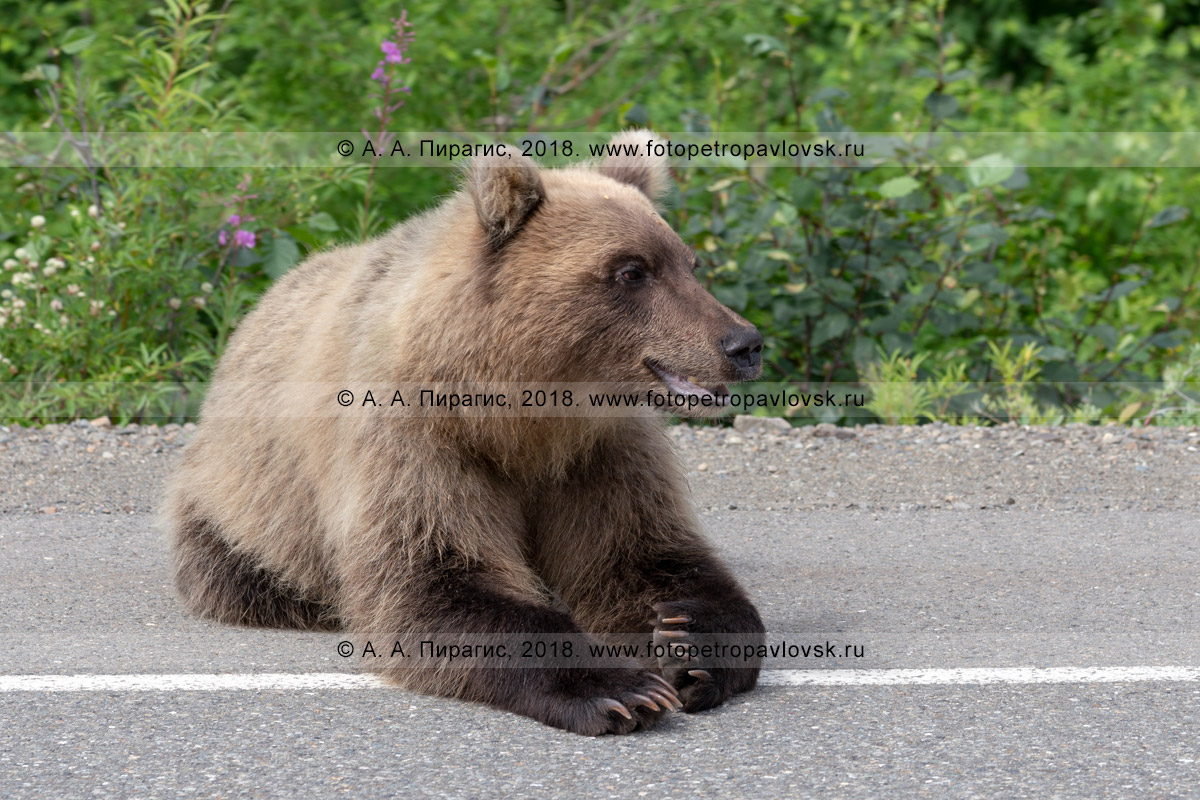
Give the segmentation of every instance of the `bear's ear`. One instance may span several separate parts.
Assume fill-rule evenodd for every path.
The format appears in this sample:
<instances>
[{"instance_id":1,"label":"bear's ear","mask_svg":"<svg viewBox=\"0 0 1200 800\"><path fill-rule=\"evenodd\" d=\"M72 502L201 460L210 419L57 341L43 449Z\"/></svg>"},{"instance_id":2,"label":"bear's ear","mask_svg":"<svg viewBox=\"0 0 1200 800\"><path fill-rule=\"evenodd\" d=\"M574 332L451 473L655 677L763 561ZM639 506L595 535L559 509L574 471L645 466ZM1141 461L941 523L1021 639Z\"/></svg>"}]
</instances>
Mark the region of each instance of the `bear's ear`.
<instances>
[{"instance_id":1,"label":"bear's ear","mask_svg":"<svg viewBox=\"0 0 1200 800\"><path fill-rule=\"evenodd\" d=\"M500 156L477 157L471 161L465 184L467 191L472 198L480 222L493 249L497 249L515 234L544 199L544 189L537 165L525 155L516 155L511 158Z\"/></svg>"},{"instance_id":2,"label":"bear's ear","mask_svg":"<svg viewBox=\"0 0 1200 800\"><path fill-rule=\"evenodd\" d=\"M610 154L598 169L600 173L610 178L637 188L653 201L659 199L667 190L670 182L669 163L666 155L649 155L648 142L654 138L654 133L644 129L632 129L613 136L606 148Z\"/></svg>"}]
</instances>

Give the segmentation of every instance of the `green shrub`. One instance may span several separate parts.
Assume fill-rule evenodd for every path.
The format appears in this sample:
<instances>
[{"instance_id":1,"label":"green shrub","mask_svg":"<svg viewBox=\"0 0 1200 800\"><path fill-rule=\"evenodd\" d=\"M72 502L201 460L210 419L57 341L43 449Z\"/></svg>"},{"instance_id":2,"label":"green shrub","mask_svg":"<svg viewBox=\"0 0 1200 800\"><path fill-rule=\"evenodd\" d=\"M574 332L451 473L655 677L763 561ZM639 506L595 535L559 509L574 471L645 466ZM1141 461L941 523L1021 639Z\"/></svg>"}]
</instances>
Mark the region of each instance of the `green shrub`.
<instances>
[{"instance_id":1,"label":"green shrub","mask_svg":"<svg viewBox=\"0 0 1200 800\"><path fill-rule=\"evenodd\" d=\"M910 151L878 168L849 162L799 168L693 167L681 163L667 217L702 256L702 278L717 296L759 325L767 339L765 379L813 387L881 380L902 367L925 385L913 397L874 395L874 412L884 419L1174 419L1196 357L1184 348L1200 331L1200 229L1187 208L1200 191L1200 169L1120 168L1119 153L1069 169L1015 167L1004 145L957 162L923 149L915 139ZM586 131L645 125L664 132L819 131L852 143L860 130L908 137L931 131L1188 131L1200 127L1200 29L1187 23L1195 3L1036 4L1029 0L988 0L981 8L936 2L711 3L689 14L667 0L630 5L472 3L410 5L416 38L396 79L412 87L389 130ZM311 249L369 235L429 204L453 185L452 169L123 167L98 166L0 169L0 321L0 374L6 373L0 416L30 422L96 412L124 419L188 415L229 334L261 291ZM209 3L69 0L49 7L0 1L8 26L0 36L0 121L12 131L64 130L83 146L95 132L376 130L370 75L395 12L331 2ZM1024 359L1020 391L1006 395L1002 364Z\"/></svg>"},{"instance_id":2,"label":"green shrub","mask_svg":"<svg viewBox=\"0 0 1200 800\"><path fill-rule=\"evenodd\" d=\"M231 330L265 287L301 256L295 237L317 242L311 231L316 187L336 177L319 171L260 173L252 177L220 169L121 168L110 161L103 165L1 172L16 202L4 206L0 300L0 366L7 374L0 400L0 416L27 422L107 413L121 419L194 414L198 397L185 391L190 383L206 379ZM49 123L71 132L86 147L89 132L102 127L107 133L197 130L221 124L235 115L221 97L222 86L208 76L213 64L207 60L221 18L198 5L170 3L153 12L155 23L124 41L131 82L117 99L86 72L88 38L69 32L61 51L71 65L41 65L34 78L50 108Z\"/></svg>"}]
</instances>

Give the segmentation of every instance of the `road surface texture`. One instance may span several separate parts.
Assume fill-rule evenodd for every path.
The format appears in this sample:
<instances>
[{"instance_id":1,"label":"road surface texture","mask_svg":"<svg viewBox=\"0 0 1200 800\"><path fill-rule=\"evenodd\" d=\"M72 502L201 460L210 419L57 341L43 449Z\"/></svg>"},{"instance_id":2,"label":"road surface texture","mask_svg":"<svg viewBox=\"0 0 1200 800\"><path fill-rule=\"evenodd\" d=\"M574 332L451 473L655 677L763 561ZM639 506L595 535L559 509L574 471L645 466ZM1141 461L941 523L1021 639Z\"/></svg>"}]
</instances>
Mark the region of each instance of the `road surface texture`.
<instances>
[{"instance_id":1,"label":"road surface texture","mask_svg":"<svg viewBox=\"0 0 1200 800\"><path fill-rule=\"evenodd\" d=\"M835 655L770 658L760 688L711 713L672 716L657 730L621 737L586 739L486 708L382 687L337 653L339 635L230 629L185 617L173 595L164 536L155 526L154 508L189 429L76 423L37 430L0 428L0 663L0 797L90 797L631 797L928 797L1067 798L1200 796L1200 432L1190 429L877 427L792 431L741 421L736 429L673 428L707 530L757 600L774 644L833 645Z\"/></svg>"}]
</instances>

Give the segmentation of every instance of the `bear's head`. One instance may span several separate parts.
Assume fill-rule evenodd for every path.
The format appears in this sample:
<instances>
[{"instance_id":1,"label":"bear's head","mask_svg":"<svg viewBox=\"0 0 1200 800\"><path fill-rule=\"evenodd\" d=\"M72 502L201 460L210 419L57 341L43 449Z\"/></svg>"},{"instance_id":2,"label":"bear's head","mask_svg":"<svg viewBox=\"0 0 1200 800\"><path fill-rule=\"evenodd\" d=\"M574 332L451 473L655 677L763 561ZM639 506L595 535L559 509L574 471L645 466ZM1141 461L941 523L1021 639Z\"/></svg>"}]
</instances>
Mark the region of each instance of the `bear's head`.
<instances>
[{"instance_id":1,"label":"bear's head","mask_svg":"<svg viewBox=\"0 0 1200 800\"><path fill-rule=\"evenodd\" d=\"M478 294L488 298L504 328L495 338L508 349L507 359L523 364L522 377L531 380L617 383L672 396L671 409L694 415L717 414L728 401L727 384L756 378L761 372L762 338L754 326L716 300L696 279L697 258L653 206L670 183L667 159L649 155L649 131L631 131L616 136L607 147L613 154L598 166L540 169L531 159L518 155L477 158L470 166L465 188L474 205L481 233Z\"/></svg>"}]
</instances>

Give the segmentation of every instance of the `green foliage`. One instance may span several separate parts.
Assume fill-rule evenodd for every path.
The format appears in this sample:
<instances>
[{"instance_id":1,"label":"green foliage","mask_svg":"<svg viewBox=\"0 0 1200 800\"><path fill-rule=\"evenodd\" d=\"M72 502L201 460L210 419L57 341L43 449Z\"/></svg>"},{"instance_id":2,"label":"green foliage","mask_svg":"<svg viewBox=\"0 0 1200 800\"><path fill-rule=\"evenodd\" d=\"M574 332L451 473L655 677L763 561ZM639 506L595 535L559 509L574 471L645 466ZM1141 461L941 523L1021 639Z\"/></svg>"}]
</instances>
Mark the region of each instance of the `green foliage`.
<instances>
[{"instance_id":1,"label":"green foliage","mask_svg":"<svg viewBox=\"0 0 1200 800\"><path fill-rule=\"evenodd\" d=\"M794 168L679 166L667 217L702 257L701 277L718 297L759 325L767 339L765 380L815 387L866 381L875 384L871 409L882 419L1187 419L1200 317L1200 229L1191 208L1200 192L1200 170L1118 167L1029 169L1002 146L954 166L920 146L916 133L967 131L1193 131L1200 128L1200 31L1195 0L1153 3L996 0L975 4L849 0L821 4L642 1L634 3L407 4L416 37L396 80L412 88L390 130L601 131L642 124L664 132L820 131L840 145L856 141L857 131L886 132L914 143L884 168L837 161ZM127 419L155 413L189 414L197 398L176 388L207 376L233 328L261 291L311 250L370 234L430 204L453 185L453 170L125 168L0 169L0 259L14 263L0 274L0 367L10 378L0 416L31 421L91 412ZM398 8L290 0L265 4L116 0L32 5L0 0L1 126L12 131L65 130L85 144L94 131L376 131L369 77ZM133 400L121 384L144 386Z\"/></svg>"},{"instance_id":2,"label":"green foliage","mask_svg":"<svg viewBox=\"0 0 1200 800\"><path fill-rule=\"evenodd\" d=\"M255 193L234 209L257 217L257 245L253 248L219 244L218 233L229 206L249 188L248 177L217 169L83 167L0 173L16 203L0 206L0 257L5 261L0 293L0 365L8 374L0 400L0 416L25 422L104 413L121 420L195 413L195 398L185 399L178 387L207 377L230 332L266 285L301 257L292 232L316 204L309 191L329 177L318 172L256 176ZM130 83L117 99L90 77L81 60L96 38L73 29L64 35L61 51L78 59L70 70L44 65L37 82L50 110L49 123L73 131L182 131L218 125L233 117L212 76L208 51L221 16L207 13L205 3L172 2L151 12L153 23L123 42Z\"/></svg>"},{"instance_id":3,"label":"green foliage","mask_svg":"<svg viewBox=\"0 0 1200 800\"><path fill-rule=\"evenodd\" d=\"M1087 193L1063 188L1081 171L1030 173L1002 152L978 157L961 169L948 168L915 145L908 153L906 173L848 165L710 175L689 182L683 193L684 230L706 256L713 293L765 330L769 378L808 385L851 382L865 376L860 369L876 350L918 355L905 364L916 370L924 359L959 366L969 381L996 381L996 368L1010 365L1008 346L1027 356L1024 366L1039 377L1036 400L1022 389L991 400L973 413L1046 422L1059 410L1090 404L1115 409L1127 392L1116 383L1152 380L1196 332L1197 240L1187 207L1173 200L1197 188L1194 172L1101 170ZM988 92L972 77L981 57L953 41L934 2L911 6L902 21L890 11L879 11L882 60L893 47L928 63L898 85L892 103L902 136L969 123L986 130L990 112L978 110L982 98L1010 111L1005 94ZM844 116L855 99L850 93L826 89L794 95L798 124L815 110L819 129L850 143L856 135ZM772 38L746 37L750 54L778 53L787 68L787 53L798 51L807 32L802 25L785 25ZM901 419L926 414L928 401L916 388L874 399L883 419ZM753 78L795 93L795 75L765 70ZM1079 119L1080 128L1122 124L1108 110ZM1177 102L1157 108L1185 125L1192 113ZM1121 9L1132 22L1144 12ZM1143 112L1131 128L1150 124ZM925 90L904 96L906 84ZM1074 71L1076 90L1085 71Z\"/></svg>"},{"instance_id":4,"label":"green foliage","mask_svg":"<svg viewBox=\"0 0 1200 800\"><path fill-rule=\"evenodd\" d=\"M884 422L891 425L912 425L924 418L931 418L933 414L933 398L928 384L918 379L918 370L927 357L924 353L907 358L897 351L865 367L862 376L871 390L867 408Z\"/></svg>"},{"instance_id":5,"label":"green foliage","mask_svg":"<svg viewBox=\"0 0 1200 800\"><path fill-rule=\"evenodd\" d=\"M1037 361L1040 349L1030 341L1015 351L1010 340L999 346L994 342L988 342L988 359L999 380L1000 392L998 396L988 396L983 398L979 406L982 414L993 421L1015 421L1025 425L1059 424L1064 420L1060 409L1042 406L1032 394L1031 387L1041 373L1041 368Z\"/></svg>"},{"instance_id":6,"label":"green foliage","mask_svg":"<svg viewBox=\"0 0 1200 800\"><path fill-rule=\"evenodd\" d=\"M1152 394L1150 409L1143 420L1145 424L1199 426L1200 422L1200 343L1193 343L1187 351L1185 358L1168 366L1164 372L1162 384Z\"/></svg>"},{"instance_id":7,"label":"green foliage","mask_svg":"<svg viewBox=\"0 0 1200 800\"><path fill-rule=\"evenodd\" d=\"M961 424L988 422L999 424L1014 422L1024 425L1057 425L1066 422L1098 422L1104 415L1102 410L1085 401L1068 410L1040 402L1037 396L1040 352L1031 342L1015 350L1011 339L1002 345L988 342L987 363L997 379L986 384L967 380L965 363L943 365L935 374L921 373L931 354L923 353L908 357L898 351L885 355L863 368L863 378L871 393L866 408L887 424L916 424L920 422L938 420ZM1142 405L1135 401L1123 408L1118 422L1128 422Z\"/></svg>"}]
</instances>

